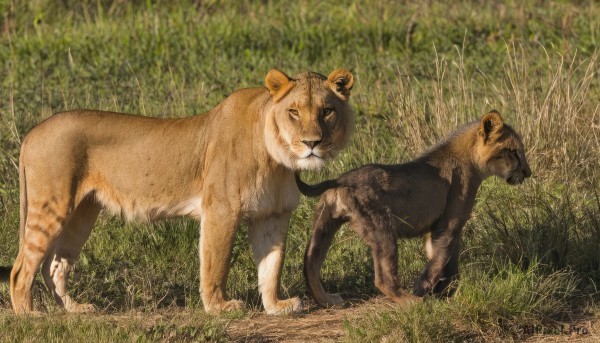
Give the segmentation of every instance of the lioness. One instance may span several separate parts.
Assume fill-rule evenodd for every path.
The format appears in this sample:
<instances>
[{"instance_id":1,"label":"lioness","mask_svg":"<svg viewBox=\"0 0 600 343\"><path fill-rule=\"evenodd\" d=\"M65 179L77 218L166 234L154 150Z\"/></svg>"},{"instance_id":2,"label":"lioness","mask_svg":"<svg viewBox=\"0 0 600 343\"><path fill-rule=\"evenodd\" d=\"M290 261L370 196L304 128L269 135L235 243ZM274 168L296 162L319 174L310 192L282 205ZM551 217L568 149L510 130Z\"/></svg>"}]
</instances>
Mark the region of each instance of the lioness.
<instances>
[{"instance_id":1,"label":"lioness","mask_svg":"<svg viewBox=\"0 0 600 343\"><path fill-rule=\"evenodd\" d=\"M348 100L354 80L351 73L343 69L334 70L328 77L310 71L291 78L274 68L265 77L266 88L252 88L236 91L207 114L179 119L163 119L98 111L80 110L55 114L31 130L22 143L20 158L20 191L21 196L20 249L10 276L12 304L16 313L32 312L31 286L36 272L43 260L42 274L57 303L69 312L85 312L93 310L93 305L76 303L67 293L67 278L102 208L128 219L153 220L177 216L189 216L200 221L201 232L199 247L202 301L207 312L243 308L242 301L227 299L226 287L234 238L240 221L248 222L248 234L258 272L258 285L266 313L273 314L299 310L302 306L299 298L279 300L278 293L290 213L297 205L299 197L293 174L294 170L319 168L347 144L353 127L353 116Z\"/></svg>"},{"instance_id":2,"label":"lioness","mask_svg":"<svg viewBox=\"0 0 600 343\"><path fill-rule=\"evenodd\" d=\"M312 235L305 254L304 271L306 279L314 297L319 304L325 306L341 303L343 299L337 294L326 294L320 279L320 269L336 231L345 222L370 245L374 261L375 285L387 296L401 305L407 305L418 298L402 290L397 279L397 239L426 235L426 254L429 261L424 271L414 284L414 294L420 297L430 292L440 293L447 289L452 279L458 277L458 258L461 230L470 216L478 187L485 178L495 175L504 179L510 184L522 183L531 173L525 155L521 138L512 128L504 124L500 114L493 111L483 116L480 122L474 122L457 130L446 140L413 161L398 165L367 165L345 173L335 180L329 180L314 186L306 185L296 173L296 180L301 193L310 196L322 195L315 211Z\"/></svg>"}]
</instances>

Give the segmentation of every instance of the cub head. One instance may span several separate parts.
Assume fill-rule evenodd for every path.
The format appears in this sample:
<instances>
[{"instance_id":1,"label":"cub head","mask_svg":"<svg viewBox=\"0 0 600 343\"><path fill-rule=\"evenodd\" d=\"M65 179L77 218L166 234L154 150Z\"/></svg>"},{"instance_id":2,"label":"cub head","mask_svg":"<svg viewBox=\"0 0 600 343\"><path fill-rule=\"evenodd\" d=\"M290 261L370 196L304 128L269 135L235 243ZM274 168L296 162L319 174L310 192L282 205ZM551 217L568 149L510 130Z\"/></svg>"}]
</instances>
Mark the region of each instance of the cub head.
<instances>
[{"instance_id":1,"label":"cub head","mask_svg":"<svg viewBox=\"0 0 600 343\"><path fill-rule=\"evenodd\" d=\"M494 110L483 116L479 125L475 147L475 157L481 171L487 176L494 175L504 179L510 184L521 184L526 178L531 176L531 171L525 156L524 147L520 136L509 126L503 123L502 116Z\"/></svg>"},{"instance_id":2,"label":"cub head","mask_svg":"<svg viewBox=\"0 0 600 343\"><path fill-rule=\"evenodd\" d=\"M308 72L292 77L288 76L279 70L273 69L266 76L265 83L271 97L266 114L265 137L266 148L270 155L278 162L294 170L304 169L305 170L322 168L326 160L338 154L347 144L354 126L354 116L348 102L354 79L351 73L344 69L338 69L332 72L328 77L312 72Z\"/></svg>"}]
</instances>

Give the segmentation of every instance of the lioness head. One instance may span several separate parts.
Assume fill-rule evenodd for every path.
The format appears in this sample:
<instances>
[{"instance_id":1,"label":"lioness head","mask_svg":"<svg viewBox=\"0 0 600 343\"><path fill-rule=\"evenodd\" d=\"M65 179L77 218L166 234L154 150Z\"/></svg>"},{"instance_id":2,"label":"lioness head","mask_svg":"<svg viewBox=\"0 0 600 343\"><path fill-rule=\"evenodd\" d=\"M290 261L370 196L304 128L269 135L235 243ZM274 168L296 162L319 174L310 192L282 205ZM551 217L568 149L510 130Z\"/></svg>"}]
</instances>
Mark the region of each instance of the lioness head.
<instances>
[{"instance_id":1,"label":"lioness head","mask_svg":"<svg viewBox=\"0 0 600 343\"><path fill-rule=\"evenodd\" d=\"M493 111L483 116L479 126L478 133L477 142L475 146L475 157L480 169L485 173L503 178L510 184L518 184L523 182L525 178L531 176L531 171L525 156L523 144L520 136L509 126L503 123L501 115L496 111Z\"/></svg>"},{"instance_id":2,"label":"lioness head","mask_svg":"<svg viewBox=\"0 0 600 343\"><path fill-rule=\"evenodd\" d=\"M318 169L322 167L327 159L334 157L347 144L354 125L354 118L348 100L354 81L352 74L344 69L338 69L332 72L328 77L312 72L303 73L292 78L278 70L272 69L266 76L265 83L271 95L272 100L267 113L265 132L265 140L269 154L278 162L294 170L303 169Z\"/></svg>"}]
</instances>

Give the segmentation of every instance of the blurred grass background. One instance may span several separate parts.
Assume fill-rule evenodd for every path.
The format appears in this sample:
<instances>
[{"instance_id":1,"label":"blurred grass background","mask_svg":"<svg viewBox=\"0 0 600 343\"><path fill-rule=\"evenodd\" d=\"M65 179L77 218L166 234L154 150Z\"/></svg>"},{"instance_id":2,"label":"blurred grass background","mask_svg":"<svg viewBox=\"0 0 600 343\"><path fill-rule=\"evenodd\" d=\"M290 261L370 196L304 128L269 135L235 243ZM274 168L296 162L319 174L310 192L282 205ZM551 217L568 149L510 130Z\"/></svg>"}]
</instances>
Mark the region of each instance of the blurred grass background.
<instances>
[{"instance_id":1,"label":"blurred grass background","mask_svg":"<svg viewBox=\"0 0 600 343\"><path fill-rule=\"evenodd\" d=\"M165 117L187 116L207 112L236 89L261 85L268 70L275 67L291 75L310 70L326 74L338 67L350 68L357 80L350 99L358 120L351 145L322 172L303 175L312 183L369 162L395 163L409 160L459 126L496 108L523 136L534 177L521 186L513 187L493 178L482 184L475 210L465 230L461 261L463 277L455 297L449 300L432 299L407 311L391 310L348 319L348 340L426 341L520 339L519 324L549 325L597 318L600 271L600 188L598 176L600 151L600 78L599 73L600 6L592 1L390 1L214 1L36 0L32 1L0 0L0 235L0 265L11 264L18 250L18 157L20 141L29 129L53 113L74 108L89 108ZM80 302L92 302L104 313L165 310L192 311L204 330L192 331L189 322L159 323L149 329L135 320L122 327L122 339L170 339L211 340L228 339L220 320L201 314L197 252L198 224L183 218L149 225L129 223L102 214L76 266L71 292ZM322 270L326 289L350 296L367 298L380 294L373 285L372 261L367 247L350 230L342 229ZM0 285L0 327L15 340L61 337L48 328L60 326L75 339L90 340L111 337L104 331L110 323L91 317L20 321L10 314L8 285ZM282 287L283 296L309 296L301 273L302 257L309 236L314 200L303 198L290 227ZM245 300L253 311L260 311L256 274L243 226L237 237L229 283L229 295ZM408 289L426 263L420 239L400 242L400 277ZM56 312L54 302L40 282L35 285L35 308Z\"/></svg>"}]
</instances>

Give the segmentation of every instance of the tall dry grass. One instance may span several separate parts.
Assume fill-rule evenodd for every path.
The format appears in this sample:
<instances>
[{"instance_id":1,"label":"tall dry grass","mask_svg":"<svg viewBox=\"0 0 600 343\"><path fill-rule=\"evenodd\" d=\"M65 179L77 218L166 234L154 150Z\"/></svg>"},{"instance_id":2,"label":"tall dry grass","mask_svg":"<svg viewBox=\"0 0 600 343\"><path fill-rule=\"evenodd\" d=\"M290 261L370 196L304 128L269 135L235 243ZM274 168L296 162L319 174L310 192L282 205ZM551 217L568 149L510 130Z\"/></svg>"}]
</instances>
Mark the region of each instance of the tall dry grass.
<instances>
[{"instance_id":1,"label":"tall dry grass","mask_svg":"<svg viewBox=\"0 0 600 343\"><path fill-rule=\"evenodd\" d=\"M598 50L588 58L582 59L575 52L570 59L555 51L549 52L540 46L538 56L546 58L541 67L531 65L532 57L527 55L533 53L515 42L506 44L503 78L490 78L481 70L467 67L463 62L464 51L457 49L455 59L450 60L437 56L430 71L431 78L429 82L418 81L414 76L398 76L397 89L390 93L393 108L398 116L391 122L399 143L408 147L408 155L415 155L441 139L458 126L470 121L479 119L483 114L492 109L500 110L506 121L520 132L527 147L527 154L531 162L535 179L581 185L597 184L596 172L600 166L600 96Z\"/></svg>"}]
</instances>

